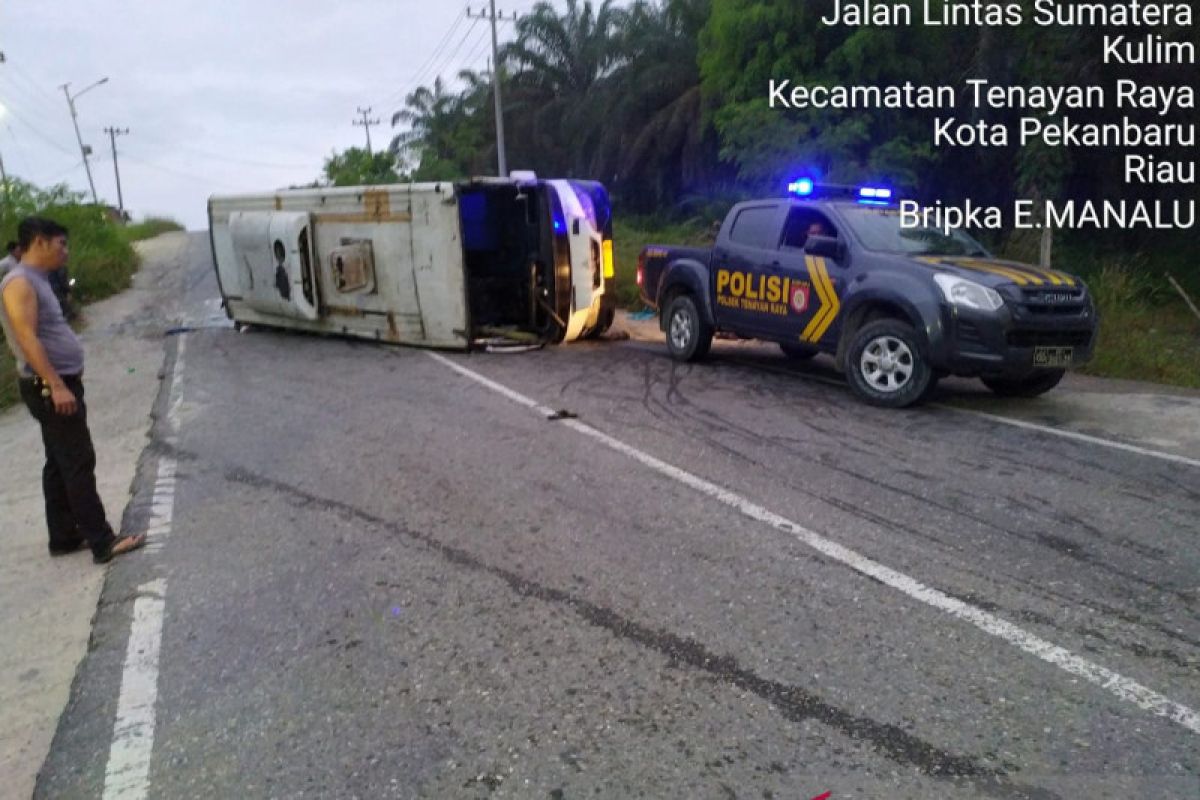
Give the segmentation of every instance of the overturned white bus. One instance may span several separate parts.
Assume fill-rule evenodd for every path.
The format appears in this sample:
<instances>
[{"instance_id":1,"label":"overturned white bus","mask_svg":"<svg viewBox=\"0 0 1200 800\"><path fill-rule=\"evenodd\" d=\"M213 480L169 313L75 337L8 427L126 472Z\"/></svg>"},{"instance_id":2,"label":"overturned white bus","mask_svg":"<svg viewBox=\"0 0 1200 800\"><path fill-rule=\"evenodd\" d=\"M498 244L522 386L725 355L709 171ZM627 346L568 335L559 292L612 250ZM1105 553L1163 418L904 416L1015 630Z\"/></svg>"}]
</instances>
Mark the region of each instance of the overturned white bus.
<instances>
[{"instance_id":1,"label":"overturned white bus","mask_svg":"<svg viewBox=\"0 0 1200 800\"><path fill-rule=\"evenodd\" d=\"M614 309L611 205L600 183L571 180L540 180L531 174L514 173L511 178L487 178L452 182L307 189L209 198L210 244L226 313L236 322L345 335L434 348L468 349L479 340L499 335L557 343L599 335L611 325Z\"/></svg>"}]
</instances>

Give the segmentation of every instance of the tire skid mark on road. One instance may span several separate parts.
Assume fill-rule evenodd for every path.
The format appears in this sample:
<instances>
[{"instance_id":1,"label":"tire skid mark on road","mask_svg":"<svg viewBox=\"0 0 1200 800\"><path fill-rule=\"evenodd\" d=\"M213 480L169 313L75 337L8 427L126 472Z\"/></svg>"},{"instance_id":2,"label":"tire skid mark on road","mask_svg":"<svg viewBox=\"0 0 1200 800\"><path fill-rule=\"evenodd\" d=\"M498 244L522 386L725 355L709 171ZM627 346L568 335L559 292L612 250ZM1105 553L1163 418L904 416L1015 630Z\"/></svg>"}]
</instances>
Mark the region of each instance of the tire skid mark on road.
<instances>
[{"instance_id":1,"label":"tire skid mark on road","mask_svg":"<svg viewBox=\"0 0 1200 800\"><path fill-rule=\"evenodd\" d=\"M414 541L434 551L453 565L496 577L518 595L566 607L590 625L654 651L674 661L706 673L728 685L745 690L770 703L782 715L795 723L813 719L865 744L892 761L916 767L922 774L954 783L961 780L994 797L1009 799L1054 800L1061 796L1049 790L1012 781L1002 769L988 765L975 758L945 751L896 725L856 715L803 688L766 678L740 665L735 657L712 652L701 642L624 617L612 608L596 605L569 591L544 585L505 568L486 563L468 551L447 544L430 535L340 501L317 496L301 488L236 467L227 468L223 477L231 483L286 495L299 506L320 509ZM522 400L522 405L552 414L548 408Z\"/></svg>"},{"instance_id":2,"label":"tire skid mark on road","mask_svg":"<svg viewBox=\"0 0 1200 800\"><path fill-rule=\"evenodd\" d=\"M1078 542L1042 531L1025 532L1017 528L1006 527L974 512L972 506L979 497L969 492L957 494L966 503L939 502L932 497L910 491L899 484L868 476L843 465L839 456L823 453L815 458L822 466L873 486L878 486L933 506L948 514L960 516L979 526L1047 548L1064 557L1084 563L1093 568L1125 581L1133 582L1155 592L1160 592L1189 607L1194 607L1197 602L1196 595L1188 590L1178 590L1165 587L1159 582L1114 566L1091 552ZM1162 559L1162 554L1147 556L1134 541L1122 536L1114 537L1102 533L1093 526L1087 533L1099 534L1098 538L1115 546L1131 548L1145 557ZM762 441L762 434L730 424L730 430L748 441ZM791 455L802 455L778 436L771 436L769 441ZM1042 508L1026 507L1057 525L1063 521L1047 514L1046 509L1052 507L1053 503L1046 503ZM1120 473L1109 470L1091 460L1078 459L1080 464L1089 468L1098 468L1117 477L1125 477ZM1070 524L1086 528L1087 522L1072 516ZM930 481L930 476L912 475L927 485ZM850 435L849 428L839 427L839 435ZM712 443L712 437L699 433L700 438ZM1128 598L1140 596L1139 592L1129 591ZM700 423L715 429L710 420ZM872 457L878 457L878 452L871 452ZM947 500L954 498L947 494Z\"/></svg>"},{"instance_id":3,"label":"tire skid mark on road","mask_svg":"<svg viewBox=\"0 0 1200 800\"><path fill-rule=\"evenodd\" d=\"M778 448L788 455L812 461L816 458L825 468L844 472L850 477L933 504L946 513L961 515L972 522L1008 534L1014 531L971 512L974 501L992 499L971 492L959 493L965 504L939 504L923 495L919 497L899 484L865 476L842 466L842 454L848 451L878 459L884 451L904 460L910 453L891 448L875 437L855 434L855 425L843 424L844 420L817 425L808 422L812 409L790 421L790 425L801 425L816 437L816 441L838 441L836 452L822 451L815 458L811 451L814 441L777 435L764 437L762 432L736 423L710 408L703 409L686 402L668 404L651 396L652 388L665 374L671 381L670 393L678 393L677 362L671 362L655 376L652 360L644 361L644 393L641 404L655 418L689 422L691 437L747 463L758 464L751 457L723 442L725 434L749 443ZM1138 582L1155 591L1172 592L1159 584L1114 568L1086 551L1080 544L1052 537L1042 538L1016 533L1029 542L1052 549L1066 557L1087 562L1122 579ZM1065 454L1064 458L1090 470L1096 470L1123 480L1133 477L1159 487L1166 481L1187 497L1189 489L1170 479L1157 477L1154 470L1141 470L1134 476L1106 467L1102 461ZM729 363L738 368L760 367L768 372L789 375L797 374L788 370L736 359ZM1142 498L1159 510L1169 509L1182 516L1177 525L1191 527L1186 513L1167 505L1165 501ZM943 483L957 477L953 472L935 476L914 474L907 476L927 485L933 480ZM1058 479L1070 481L1088 492L1094 491L1092 484L1068 474L1059 474ZM1112 538L1106 535L1100 539L1115 546L1136 548L1127 537ZM1004 460L1021 469L1026 467L1019 459L1020 451L1012 449ZM1191 606L1196 604L1193 594L1175 591L1173 598ZM958 459L971 469L991 469L994 465ZM929 414L890 411L889 414L904 413L911 420L929 419ZM1006 452L1002 445L990 445L989 459ZM1044 509L1034 509L1039 516L1047 516ZM684 375L692 378L690 365ZM1169 467L1160 463L1160 471ZM1054 524L1060 521L1047 517Z\"/></svg>"},{"instance_id":4,"label":"tire skid mark on road","mask_svg":"<svg viewBox=\"0 0 1200 800\"><path fill-rule=\"evenodd\" d=\"M1081 657L978 607L954 598L907 575L866 557L724 488L650 455L576 419L562 419L560 424L599 442L663 475L688 486L734 509L745 516L791 535L806 545L862 575L873 578L917 601L972 625L982 631L1090 683L1143 710L1165 718L1194 733L1200 734L1200 713L1116 672ZM429 356L465 377L535 411L544 408L535 401L439 354L429 352Z\"/></svg>"},{"instance_id":5,"label":"tire skid mark on road","mask_svg":"<svg viewBox=\"0 0 1200 800\"><path fill-rule=\"evenodd\" d=\"M1150 448L1146 448L1109 438L1081 433L943 402L930 402L924 407L967 415L992 422L1020 428L1036 433L1064 438L1083 443L1127 452L1164 461L1200 468L1200 459L1193 458ZM720 364L793 378L811 384L817 384L849 391L845 381L833 377L775 365L762 360L731 354L721 354ZM627 344L625 348L646 354L661 355L661 351L649 346ZM1094 468L1103 468L1095 462L1081 459L1079 463ZM1175 484L1194 498L1194 490ZM1124 474L1112 472L1121 477L1129 477Z\"/></svg>"},{"instance_id":6,"label":"tire skid mark on road","mask_svg":"<svg viewBox=\"0 0 1200 800\"><path fill-rule=\"evenodd\" d=\"M960 413L1035 432L1132 453L1138 455L1199 468L1200 460L1181 455L1143 447L1108 438L1086 434L991 413L940 402L932 402L927 407ZM742 359L733 358L733 362L746 366L752 366L776 372L789 374L807 381L847 388L844 382L828 377L791 371Z\"/></svg>"}]
</instances>

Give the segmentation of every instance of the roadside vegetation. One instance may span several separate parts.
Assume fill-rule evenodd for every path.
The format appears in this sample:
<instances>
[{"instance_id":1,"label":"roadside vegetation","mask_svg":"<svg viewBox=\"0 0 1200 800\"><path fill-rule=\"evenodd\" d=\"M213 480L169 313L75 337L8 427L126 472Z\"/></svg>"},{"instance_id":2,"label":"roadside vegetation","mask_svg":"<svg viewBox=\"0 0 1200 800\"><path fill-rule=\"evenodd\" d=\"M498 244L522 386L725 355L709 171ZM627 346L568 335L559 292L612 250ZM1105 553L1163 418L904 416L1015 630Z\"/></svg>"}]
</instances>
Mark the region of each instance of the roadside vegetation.
<instances>
[{"instance_id":1,"label":"roadside vegetation","mask_svg":"<svg viewBox=\"0 0 1200 800\"><path fill-rule=\"evenodd\" d=\"M139 265L139 258L132 243L170 230L183 230L182 226L172 220L153 218L128 226L116 222L104 207L83 203L83 196L61 186L42 189L21 180L10 178L7 183L7 202L0 202L0 243L15 240L19 219L36 214L54 219L69 229L69 266L71 277L75 279L74 298L79 305L97 301L128 288ZM6 342L0 350L0 410L17 402L15 363Z\"/></svg>"},{"instance_id":2,"label":"roadside vegetation","mask_svg":"<svg viewBox=\"0 0 1200 800\"><path fill-rule=\"evenodd\" d=\"M1147 381L1200 389L1200 321L1165 280L1155 280L1144 270L1127 265L1109 264L1088 278L1090 288L1097 301L1101 317L1100 336L1094 360L1082 371L1097 376Z\"/></svg>"},{"instance_id":3,"label":"roadside vegetation","mask_svg":"<svg viewBox=\"0 0 1200 800\"><path fill-rule=\"evenodd\" d=\"M627 217L616 217L614 223L614 263L618 302L619 306L628 310L638 310L643 306L636 281L638 255L643 247L654 244L694 246L699 247L710 246L715 239L710 222L701 216L678 222L665 222L651 218Z\"/></svg>"},{"instance_id":4,"label":"roadside vegetation","mask_svg":"<svg viewBox=\"0 0 1200 800\"><path fill-rule=\"evenodd\" d=\"M127 242L134 242L152 238L164 233L182 231L186 230L181 224L171 219L156 217L149 217L141 222L128 224L118 229Z\"/></svg>"}]
</instances>

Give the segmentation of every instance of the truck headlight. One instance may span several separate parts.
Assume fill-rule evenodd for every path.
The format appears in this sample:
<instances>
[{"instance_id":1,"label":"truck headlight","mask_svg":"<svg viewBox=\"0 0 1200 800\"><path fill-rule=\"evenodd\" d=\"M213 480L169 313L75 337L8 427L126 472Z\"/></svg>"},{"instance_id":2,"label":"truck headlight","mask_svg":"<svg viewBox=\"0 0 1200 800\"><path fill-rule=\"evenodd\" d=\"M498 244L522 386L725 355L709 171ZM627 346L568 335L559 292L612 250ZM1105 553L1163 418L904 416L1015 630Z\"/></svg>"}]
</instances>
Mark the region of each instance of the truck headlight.
<instances>
[{"instance_id":1,"label":"truck headlight","mask_svg":"<svg viewBox=\"0 0 1200 800\"><path fill-rule=\"evenodd\" d=\"M1004 305L1004 300L998 292L975 282L949 274L941 273L934 275L934 279L944 294L946 301L952 305L986 311L996 311Z\"/></svg>"}]
</instances>

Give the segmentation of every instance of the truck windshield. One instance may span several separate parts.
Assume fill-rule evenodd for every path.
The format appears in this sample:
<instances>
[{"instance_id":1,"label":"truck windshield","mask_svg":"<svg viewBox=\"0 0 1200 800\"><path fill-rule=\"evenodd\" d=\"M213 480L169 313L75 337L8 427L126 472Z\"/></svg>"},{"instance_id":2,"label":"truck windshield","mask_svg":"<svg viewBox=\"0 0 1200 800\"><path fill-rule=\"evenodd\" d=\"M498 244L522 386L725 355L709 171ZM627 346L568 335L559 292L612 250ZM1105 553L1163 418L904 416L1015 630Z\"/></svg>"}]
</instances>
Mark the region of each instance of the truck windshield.
<instances>
[{"instance_id":1,"label":"truck windshield","mask_svg":"<svg viewBox=\"0 0 1200 800\"><path fill-rule=\"evenodd\" d=\"M892 208L877 208L866 206L855 206L842 209L849 225L867 249L884 252L908 254L976 255L987 255L986 249L961 229L951 229L948 235L941 227L902 227L899 210Z\"/></svg>"}]
</instances>

